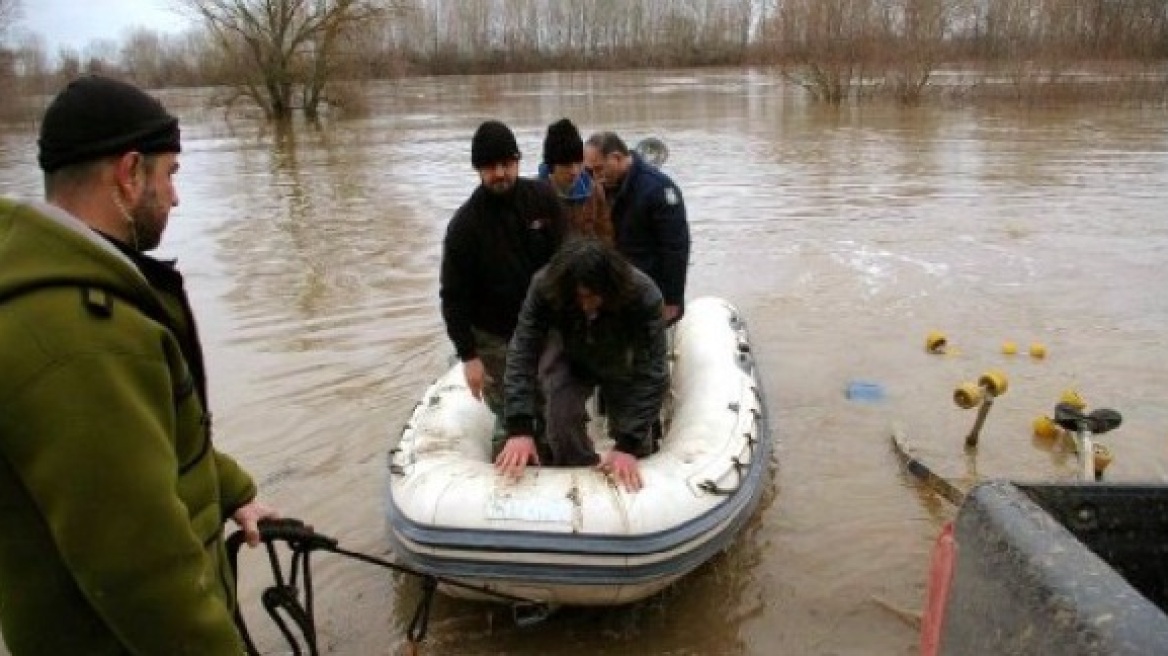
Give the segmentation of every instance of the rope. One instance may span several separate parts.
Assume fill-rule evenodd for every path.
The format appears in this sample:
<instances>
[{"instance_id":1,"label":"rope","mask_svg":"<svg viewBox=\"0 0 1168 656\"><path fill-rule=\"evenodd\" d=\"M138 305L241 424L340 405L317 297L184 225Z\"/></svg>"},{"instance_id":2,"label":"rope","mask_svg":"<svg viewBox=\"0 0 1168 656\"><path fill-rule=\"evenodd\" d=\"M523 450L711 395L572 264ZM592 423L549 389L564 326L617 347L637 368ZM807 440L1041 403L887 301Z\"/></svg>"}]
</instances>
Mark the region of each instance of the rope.
<instances>
[{"instance_id":1,"label":"rope","mask_svg":"<svg viewBox=\"0 0 1168 656\"><path fill-rule=\"evenodd\" d=\"M409 626L407 637L414 646L426 638L433 597L439 584L456 587L512 603L525 611L526 625L547 617L551 612L543 602L507 594L490 589L424 573L380 558L341 548L336 539L315 532L313 528L296 519L284 518L275 520L264 520L259 523L261 539L267 550L274 583L262 592L261 601L268 614L292 649L294 656L302 656L301 640L309 656L319 656L314 613L314 601L310 559L311 551L325 551L422 579L423 594ZM238 573L238 553L245 541L243 531L236 531L226 541L229 563L236 580ZM248 655L259 656L237 603L234 619ZM275 546L278 541L286 542L292 554L287 581ZM304 600L301 604L298 581L302 581ZM299 639L290 624L299 632Z\"/></svg>"}]
</instances>

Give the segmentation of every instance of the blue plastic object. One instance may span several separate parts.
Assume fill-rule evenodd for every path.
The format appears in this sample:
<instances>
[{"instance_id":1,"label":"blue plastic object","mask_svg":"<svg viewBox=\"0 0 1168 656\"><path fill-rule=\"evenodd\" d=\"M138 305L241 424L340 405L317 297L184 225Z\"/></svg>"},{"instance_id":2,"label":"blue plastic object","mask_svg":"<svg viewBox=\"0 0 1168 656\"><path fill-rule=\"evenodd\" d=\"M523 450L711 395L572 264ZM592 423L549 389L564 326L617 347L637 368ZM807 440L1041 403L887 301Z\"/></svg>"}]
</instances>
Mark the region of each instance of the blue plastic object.
<instances>
[{"instance_id":1,"label":"blue plastic object","mask_svg":"<svg viewBox=\"0 0 1168 656\"><path fill-rule=\"evenodd\" d=\"M858 380L853 380L848 383L845 393L846 398L853 401L865 403L877 403L884 400L885 394L882 386L878 383L870 381Z\"/></svg>"}]
</instances>

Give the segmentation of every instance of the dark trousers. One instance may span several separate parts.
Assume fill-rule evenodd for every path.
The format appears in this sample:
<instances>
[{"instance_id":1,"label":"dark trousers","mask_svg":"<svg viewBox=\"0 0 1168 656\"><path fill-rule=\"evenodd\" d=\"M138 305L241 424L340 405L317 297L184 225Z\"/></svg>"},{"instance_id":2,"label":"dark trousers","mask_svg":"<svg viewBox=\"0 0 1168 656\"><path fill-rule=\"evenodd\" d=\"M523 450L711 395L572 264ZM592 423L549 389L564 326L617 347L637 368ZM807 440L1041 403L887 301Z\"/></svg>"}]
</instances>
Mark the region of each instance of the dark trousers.
<instances>
[{"instance_id":1,"label":"dark trousers","mask_svg":"<svg viewBox=\"0 0 1168 656\"><path fill-rule=\"evenodd\" d=\"M483 389L483 400L494 415L495 421L492 433L492 459L496 456L502 448L507 437L503 421L504 403L503 380L505 375L508 340L503 338L477 329L472 329L475 337L477 355L482 363L486 377Z\"/></svg>"},{"instance_id":2,"label":"dark trousers","mask_svg":"<svg viewBox=\"0 0 1168 656\"><path fill-rule=\"evenodd\" d=\"M551 331L546 348L541 358L539 376L546 406L545 413L546 428L545 441L551 455L550 464L558 466L588 466L598 464L599 457L587 431L589 417L586 407L587 400L598 390L604 401L609 435L614 438L630 424L632 407L628 400L632 398L629 380L619 378L599 379L572 365L563 350L562 339L556 331ZM642 457L652 452L651 435L644 435L642 447L634 455Z\"/></svg>"},{"instance_id":3,"label":"dark trousers","mask_svg":"<svg viewBox=\"0 0 1168 656\"><path fill-rule=\"evenodd\" d=\"M504 404L503 381L506 368L506 358L508 346L508 339L472 328L475 339L477 355L483 365L486 376L483 391L483 399L493 413L498 417L502 417Z\"/></svg>"}]
</instances>

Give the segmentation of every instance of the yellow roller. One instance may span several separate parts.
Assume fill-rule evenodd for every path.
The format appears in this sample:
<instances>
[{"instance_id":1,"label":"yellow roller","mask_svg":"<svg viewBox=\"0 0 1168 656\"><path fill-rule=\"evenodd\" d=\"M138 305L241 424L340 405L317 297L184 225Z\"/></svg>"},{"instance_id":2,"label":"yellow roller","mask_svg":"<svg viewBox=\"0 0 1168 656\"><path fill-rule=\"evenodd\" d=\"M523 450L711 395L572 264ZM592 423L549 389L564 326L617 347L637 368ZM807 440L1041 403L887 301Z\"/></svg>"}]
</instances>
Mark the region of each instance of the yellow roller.
<instances>
[{"instance_id":1,"label":"yellow roller","mask_svg":"<svg viewBox=\"0 0 1168 656\"><path fill-rule=\"evenodd\" d=\"M1068 404L1077 410L1082 411L1086 408L1086 403L1082 396L1075 390L1071 389L1067 389L1062 392L1058 402Z\"/></svg>"},{"instance_id":2,"label":"yellow roller","mask_svg":"<svg viewBox=\"0 0 1168 656\"><path fill-rule=\"evenodd\" d=\"M964 382L957 387L954 391L953 396L954 403L961 409L970 409L978 406L982 403L983 397L982 387L973 382Z\"/></svg>"},{"instance_id":3,"label":"yellow roller","mask_svg":"<svg viewBox=\"0 0 1168 656\"><path fill-rule=\"evenodd\" d=\"M1032 358L1037 359L1043 359L1046 357L1047 353L1046 347L1042 343L1034 342L1029 346L1029 353Z\"/></svg>"},{"instance_id":4,"label":"yellow roller","mask_svg":"<svg viewBox=\"0 0 1168 656\"><path fill-rule=\"evenodd\" d=\"M1093 464L1097 477L1102 475L1108 466L1113 462L1114 458L1109 449L1105 445L1098 443L1092 444L1093 450Z\"/></svg>"},{"instance_id":5,"label":"yellow roller","mask_svg":"<svg viewBox=\"0 0 1168 656\"><path fill-rule=\"evenodd\" d=\"M1061 434L1061 428L1048 416L1044 415L1037 418L1033 421L1033 434L1037 437L1049 440L1056 438Z\"/></svg>"},{"instance_id":6,"label":"yellow roller","mask_svg":"<svg viewBox=\"0 0 1168 656\"><path fill-rule=\"evenodd\" d=\"M979 377L978 384L981 387L989 394L994 397L1000 396L1006 393L1008 389L1008 379L1005 373L999 370L991 370L984 373Z\"/></svg>"},{"instance_id":7,"label":"yellow roller","mask_svg":"<svg viewBox=\"0 0 1168 656\"><path fill-rule=\"evenodd\" d=\"M947 346L947 337L943 332L934 330L928 333L926 337L926 349L929 353L936 354L941 354L945 353Z\"/></svg>"},{"instance_id":8,"label":"yellow roller","mask_svg":"<svg viewBox=\"0 0 1168 656\"><path fill-rule=\"evenodd\" d=\"M1001 348L1003 354L1012 356L1017 354L1018 350L1017 344L1012 341L1004 341Z\"/></svg>"},{"instance_id":9,"label":"yellow roller","mask_svg":"<svg viewBox=\"0 0 1168 656\"><path fill-rule=\"evenodd\" d=\"M971 430L966 438L965 445L967 449L973 449L977 447L980 431L996 397L1006 393L1008 386L1008 380L1004 372L997 370L991 370L982 374L976 383L972 382L965 382L961 384L954 390L953 397L955 404L962 409L970 409L978 406L977 417Z\"/></svg>"}]
</instances>

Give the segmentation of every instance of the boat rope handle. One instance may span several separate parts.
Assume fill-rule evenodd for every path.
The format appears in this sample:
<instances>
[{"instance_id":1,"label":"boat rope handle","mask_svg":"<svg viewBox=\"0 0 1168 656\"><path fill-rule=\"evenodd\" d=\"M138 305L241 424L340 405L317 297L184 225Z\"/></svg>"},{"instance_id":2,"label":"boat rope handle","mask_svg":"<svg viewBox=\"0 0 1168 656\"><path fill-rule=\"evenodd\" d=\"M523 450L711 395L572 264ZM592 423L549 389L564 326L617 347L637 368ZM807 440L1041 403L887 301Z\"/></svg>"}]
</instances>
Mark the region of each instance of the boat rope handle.
<instances>
[{"instance_id":1,"label":"boat rope handle","mask_svg":"<svg viewBox=\"0 0 1168 656\"><path fill-rule=\"evenodd\" d=\"M310 554L314 551L325 551L422 579L423 593L406 635L412 644L417 645L426 638L433 596L439 584L461 588L512 603L519 626L530 626L550 616L550 609L544 602L499 592L488 587L469 584L443 577L427 574L377 557L341 548L336 539L317 532L296 518L262 519L259 524L261 540L267 551L274 582L261 595L263 606L290 646L294 656L319 656L315 623ZM245 541L243 530L233 533L225 542L234 581L238 581L238 554ZM249 656L259 656L237 602L234 617L238 631ZM288 576L286 577L275 546L275 542L285 542L291 554ZM295 625L304 643L304 650L289 625L289 621ZM302 581L304 601L300 601L301 590L297 584Z\"/></svg>"},{"instance_id":2,"label":"boat rope handle","mask_svg":"<svg viewBox=\"0 0 1168 656\"><path fill-rule=\"evenodd\" d=\"M744 463L740 461L738 457L732 457L731 460L733 469L737 475L737 485L732 488L721 488L713 479L708 479L698 484L699 489L715 495L724 496L732 495L740 489L744 478L743 470L748 469L751 463L749 462ZM748 432L746 436L753 452L753 443Z\"/></svg>"},{"instance_id":3,"label":"boat rope handle","mask_svg":"<svg viewBox=\"0 0 1168 656\"><path fill-rule=\"evenodd\" d=\"M745 477L744 470L748 470L755 458L755 446L758 440L754 433L758 429L761 413L758 408L750 408L753 421L753 426L751 430L747 430L743 435L750 455L750 461L743 462L736 456L731 457L732 470L737 474L737 486L730 488L724 488L720 486L712 479L707 479L699 483L696 487L708 493L720 496L728 496L734 494L740 489ZM738 403L733 402L728 405L728 409L734 412L740 412L742 406Z\"/></svg>"},{"instance_id":4,"label":"boat rope handle","mask_svg":"<svg viewBox=\"0 0 1168 656\"><path fill-rule=\"evenodd\" d=\"M390 449L388 456L388 467L391 474L400 475L405 475L405 469L402 465L395 463L396 456L402 453L402 449L397 447Z\"/></svg>"}]
</instances>

